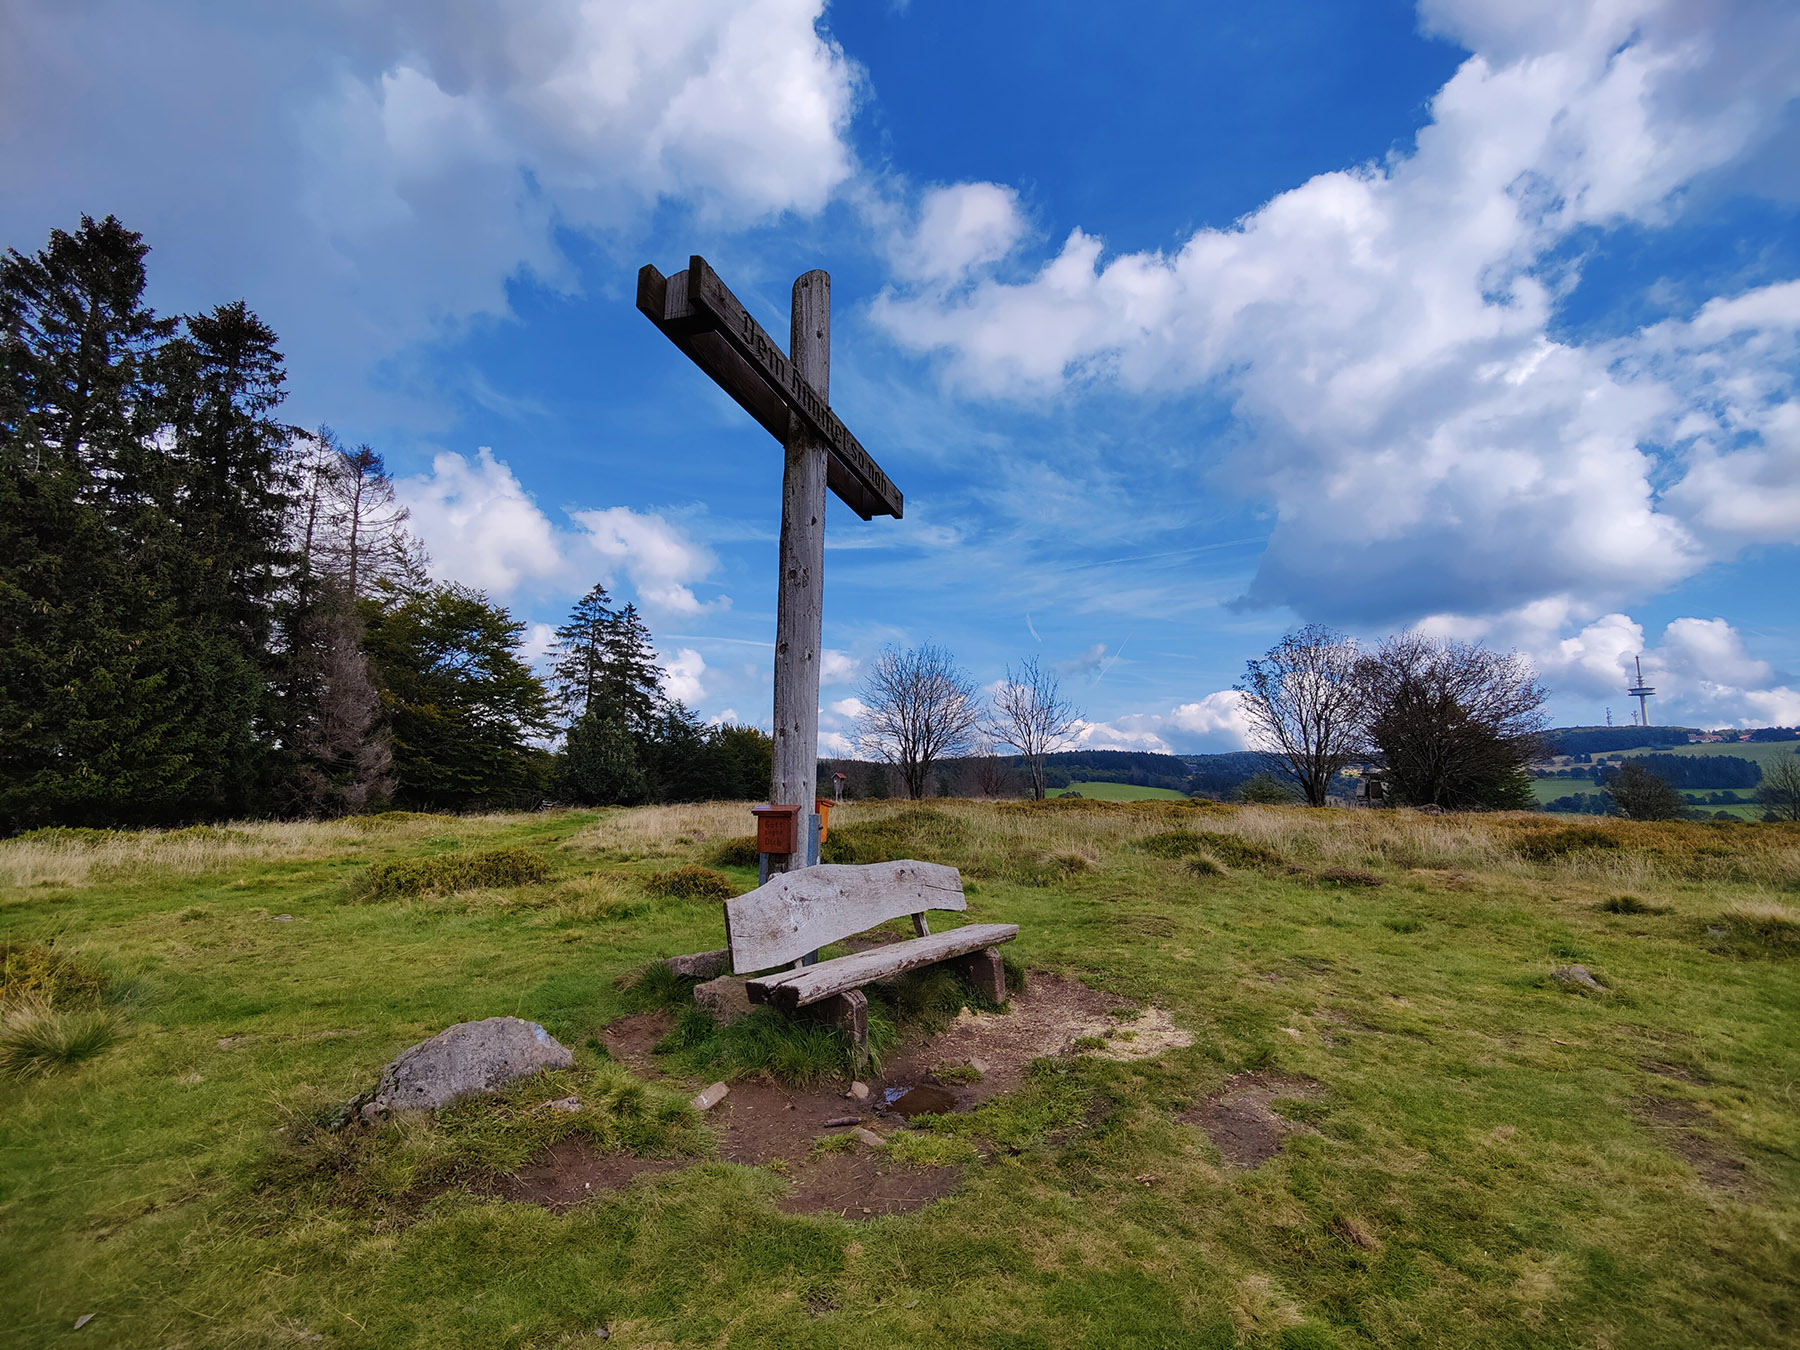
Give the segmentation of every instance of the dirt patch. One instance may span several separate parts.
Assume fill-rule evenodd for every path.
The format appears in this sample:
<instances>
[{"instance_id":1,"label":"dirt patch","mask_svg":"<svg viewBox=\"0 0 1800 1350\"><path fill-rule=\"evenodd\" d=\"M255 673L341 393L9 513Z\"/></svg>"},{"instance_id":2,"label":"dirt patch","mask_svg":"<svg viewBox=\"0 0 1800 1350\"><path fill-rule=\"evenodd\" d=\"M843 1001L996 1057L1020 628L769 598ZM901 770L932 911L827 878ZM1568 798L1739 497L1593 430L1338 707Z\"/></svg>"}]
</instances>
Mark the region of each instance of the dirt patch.
<instances>
[{"instance_id":1,"label":"dirt patch","mask_svg":"<svg viewBox=\"0 0 1800 1350\"><path fill-rule=\"evenodd\" d=\"M857 1153L832 1153L792 1170L793 1192L778 1202L782 1210L795 1213L835 1213L844 1218L861 1219L913 1211L950 1193L960 1181L962 1168L901 1165L885 1161L880 1150L859 1146Z\"/></svg>"},{"instance_id":2,"label":"dirt patch","mask_svg":"<svg viewBox=\"0 0 1800 1350\"><path fill-rule=\"evenodd\" d=\"M1738 1197L1748 1195L1753 1189L1746 1162L1701 1129L1708 1119L1706 1114L1690 1104L1669 1098L1651 1097L1637 1103L1635 1114L1658 1134L1665 1147L1693 1167L1703 1183L1718 1191Z\"/></svg>"},{"instance_id":3,"label":"dirt patch","mask_svg":"<svg viewBox=\"0 0 1800 1350\"><path fill-rule=\"evenodd\" d=\"M1177 1117L1184 1122L1200 1126L1210 1136L1227 1164L1242 1168L1256 1168L1276 1156L1291 1133L1312 1132L1310 1127L1274 1113L1270 1103L1279 1098L1314 1100L1323 1095L1324 1087L1311 1078L1259 1072L1239 1074L1202 1102Z\"/></svg>"},{"instance_id":4,"label":"dirt patch","mask_svg":"<svg viewBox=\"0 0 1800 1350\"><path fill-rule=\"evenodd\" d=\"M626 1186L636 1175L670 1170L693 1164L692 1157L647 1158L624 1154L600 1154L586 1139L572 1138L558 1142L519 1169L516 1174L497 1178L491 1192L503 1200L535 1204L558 1211Z\"/></svg>"},{"instance_id":5,"label":"dirt patch","mask_svg":"<svg viewBox=\"0 0 1800 1350\"><path fill-rule=\"evenodd\" d=\"M1118 1059L1141 1058L1192 1042L1158 1007L1137 1008L1116 997L1060 977L1035 974L1003 1013L978 1013L965 1009L938 1035L914 1035L889 1058L884 1073L864 1080L871 1091L863 1102L845 1095L845 1083L793 1089L767 1076L736 1081L723 1101L704 1117L719 1136L721 1158L750 1166L775 1165L794 1189L780 1204L791 1212L830 1212L857 1219L914 1210L953 1191L963 1172L961 1166L918 1166L890 1161L884 1146L864 1140L815 1152L817 1142L865 1129L887 1137L904 1128L915 1113L963 1111L1020 1087L1033 1059L1078 1051ZM599 1155L571 1140L548 1151L504 1183L499 1195L557 1208L624 1185L639 1173L683 1165L686 1161ZM670 1012L651 1012L618 1019L600 1034L609 1053L644 1078L662 1076L652 1048L675 1024Z\"/></svg>"},{"instance_id":6,"label":"dirt patch","mask_svg":"<svg viewBox=\"0 0 1800 1350\"><path fill-rule=\"evenodd\" d=\"M657 1078L662 1075L652 1053L654 1045L675 1027L675 1015L664 1010L631 1015L614 1021L601 1034L601 1039L611 1057L625 1064L641 1078Z\"/></svg>"},{"instance_id":7,"label":"dirt patch","mask_svg":"<svg viewBox=\"0 0 1800 1350\"><path fill-rule=\"evenodd\" d=\"M1139 1008L1117 997L1059 977L1033 974L1026 989L1012 996L1006 1013L978 1013L965 1008L941 1034L905 1046L889 1061L882 1080L889 1085L912 1085L933 1082L955 1094L957 1111L1018 1089L1032 1060L1066 1053L1082 1042L1099 1042L1081 1047L1102 1057L1121 1060L1143 1058L1193 1043L1191 1034L1175 1026L1162 1008ZM981 1066L981 1081L964 1084L938 1078L939 1071L974 1062Z\"/></svg>"}]
</instances>

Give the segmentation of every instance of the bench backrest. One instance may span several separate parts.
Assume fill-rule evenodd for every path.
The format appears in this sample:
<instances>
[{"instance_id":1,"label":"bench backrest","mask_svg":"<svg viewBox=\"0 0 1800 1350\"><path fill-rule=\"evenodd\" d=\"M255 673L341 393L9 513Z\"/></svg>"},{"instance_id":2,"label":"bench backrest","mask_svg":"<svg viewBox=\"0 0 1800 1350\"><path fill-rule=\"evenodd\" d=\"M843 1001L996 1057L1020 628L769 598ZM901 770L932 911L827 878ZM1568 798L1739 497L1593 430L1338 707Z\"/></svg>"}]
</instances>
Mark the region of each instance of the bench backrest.
<instances>
[{"instance_id":1,"label":"bench backrest","mask_svg":"<svg viewBox=\"0 0 1800 1350\"><path fill-rule=\"evenodd\" d=\"M966 910L958 869L943 865L907 860L865 865L821 865L781 874L753 891L725 902L725 913L733 971L741 976L789 964L813 951L891 920L932 910Z\"/></svg>"}]
</instances>

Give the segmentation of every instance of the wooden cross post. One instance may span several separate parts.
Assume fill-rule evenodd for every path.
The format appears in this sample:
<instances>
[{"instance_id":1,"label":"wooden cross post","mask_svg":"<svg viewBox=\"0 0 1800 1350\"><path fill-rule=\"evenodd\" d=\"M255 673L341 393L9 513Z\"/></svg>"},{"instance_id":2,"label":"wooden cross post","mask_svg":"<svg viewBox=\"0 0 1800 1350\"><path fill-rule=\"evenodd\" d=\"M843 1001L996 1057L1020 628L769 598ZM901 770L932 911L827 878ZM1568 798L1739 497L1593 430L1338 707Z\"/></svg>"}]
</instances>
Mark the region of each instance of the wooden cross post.
<instances>
[{"instance_id":1,"label":"wooden cross post","mask_svg":"<svg viewBox=\"0 0 1800 1350\"><path fill-rule=\"evenodd\" d=\"M785 447L774 676L774 754L770 806L759 818L759 846L767 873L793 870L811 863L819 826L815 812L825 499L828 488L867 521L877 514L902 517L903 496L829 407L830 279L824 271L808 271L793 284L789 349L785 355L700 256L695 255L686 271L666 277L648 264L639 272L637 308ZM782 843L781 848L761 848L764 841Z\"/></svg>"}]
</instances>

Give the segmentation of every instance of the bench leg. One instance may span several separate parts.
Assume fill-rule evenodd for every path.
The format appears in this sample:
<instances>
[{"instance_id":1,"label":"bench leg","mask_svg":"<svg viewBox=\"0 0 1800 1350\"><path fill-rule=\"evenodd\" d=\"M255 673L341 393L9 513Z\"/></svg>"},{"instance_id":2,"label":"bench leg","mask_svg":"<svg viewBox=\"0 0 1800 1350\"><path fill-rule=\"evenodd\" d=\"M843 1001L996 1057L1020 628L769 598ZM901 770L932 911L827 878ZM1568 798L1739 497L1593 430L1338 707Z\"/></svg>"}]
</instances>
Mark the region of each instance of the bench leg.
<instances>
[{"instance_id":1,"label":"bench leg","mask_svg":"<svg viewBox=\"0 0 1800 1350\"><path fill-rule=\"evenodd\" d=\"M824 1000L814 1006L819 1013L833 1023L848 1029L852 1041L856 1066L859 1070L868 1063L867 999L861 989L853 989Z\"/></svg>"},{"instance_id":2,"label":"bench leg","mask_svg":"<svg viewBox=\"0 0 1800 1350\"><path fill-rule=\"evenodd\" d=\"M960 962L962 974L979 996L996 1005L1003 1005L1007 1002L1003 961L997 948L988 948L966 957Z\"/></svg>"}]
</instances>

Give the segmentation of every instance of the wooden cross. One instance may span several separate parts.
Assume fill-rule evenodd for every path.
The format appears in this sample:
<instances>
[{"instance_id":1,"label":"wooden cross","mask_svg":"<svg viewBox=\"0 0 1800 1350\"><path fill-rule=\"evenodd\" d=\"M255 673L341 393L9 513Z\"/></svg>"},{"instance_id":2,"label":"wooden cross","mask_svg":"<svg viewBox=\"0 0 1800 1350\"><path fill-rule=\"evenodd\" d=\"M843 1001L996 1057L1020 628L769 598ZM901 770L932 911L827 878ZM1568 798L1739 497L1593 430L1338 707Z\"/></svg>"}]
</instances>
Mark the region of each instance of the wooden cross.
<instances>
[{"instance_id":1,"label":"wooden cross","mask_svg":"<svg viewBox=\"0 0 1800 1350\"><path fill-rule=\"evenodd\" d=\"M816 785L825 498L827 487L866 521L878 514L902 517L903 496L828 405L830 276L816 269L797 278L792 293L790 345L785 355L703 259L695 254L686 270L667 277L648 264L639 272L637 305L646 317L785 447L774 676L774 745L771 805L800 805L810 817ZM783 871L808 863L804 835L786 858L770 857L768 870Z\"/></svg>"}]
</instances>

